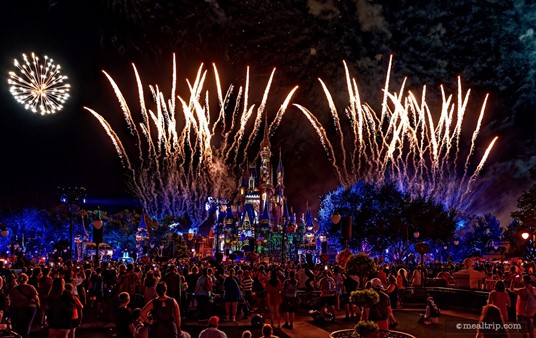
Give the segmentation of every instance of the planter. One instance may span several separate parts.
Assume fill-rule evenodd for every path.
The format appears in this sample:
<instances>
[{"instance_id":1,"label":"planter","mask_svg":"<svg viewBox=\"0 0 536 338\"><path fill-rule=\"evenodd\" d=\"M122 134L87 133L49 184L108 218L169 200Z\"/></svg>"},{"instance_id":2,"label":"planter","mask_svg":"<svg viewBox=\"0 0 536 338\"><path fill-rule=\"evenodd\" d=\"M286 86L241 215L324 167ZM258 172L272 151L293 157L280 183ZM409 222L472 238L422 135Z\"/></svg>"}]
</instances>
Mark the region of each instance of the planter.
<instances>
[{"instance_id":1,"label":"planter","mask_svg":"<svg viewBox=\"0 0 536 338\"><path fill-rule=\"evenodd\" d=\"M332 338L367 338L365 337L361 337L356 333L354 329L346 329L344 330L340 330L332 332L329 337ZM416 338L416 337L410 334L398 331L393 331L389 330L384 332L380 330L380 333L384 333L386 334L382 336L384 337L389 338Z\"/></svg>"}]
</instances>

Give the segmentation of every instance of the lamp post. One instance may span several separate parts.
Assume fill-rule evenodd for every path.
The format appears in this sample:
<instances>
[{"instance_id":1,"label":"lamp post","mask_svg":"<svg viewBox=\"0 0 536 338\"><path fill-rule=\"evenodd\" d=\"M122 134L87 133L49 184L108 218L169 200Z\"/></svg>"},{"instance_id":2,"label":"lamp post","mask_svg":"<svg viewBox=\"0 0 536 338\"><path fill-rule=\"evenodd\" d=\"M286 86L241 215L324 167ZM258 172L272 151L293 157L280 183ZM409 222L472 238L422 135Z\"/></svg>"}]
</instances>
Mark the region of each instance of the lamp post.
<instances>
[{"instance_id":1,"label":"lamp post","mask_svg":"<svg viewBox=\"0 0 536 338\"><path fill-rule=\"evenodd\" d=\"M430 250L430 246L426 243L422 242L415 244L415 248L417 252L421 255L421 286L423 289L425 285L425 281L427 277L425 273L423 273L427 270L424 268L424 254L428 253Z\"/></svg>"},{"instance_id":2,"label":"lamp post","mask_svg":"<svg viewBox=\"0 0 536 338\"><path fill-rule=\"evenodd\" d=\"M85 203L86 189L83 187L59 187L58 189L60 197L60 202L65 204L68 206L69 218L69 257L73 260L73 241L74 237L73 232L73 206Z\"/></svg>"},{"instance_id":3,"label":"lamp post","mask_svg":"<svg viewBox=\"0 0 536 338\"><path fill-rule=\"evenodd\" d=\"M528 231L524 231L521 235L522 239L527 241L528 239L528 251L530 254L531 255L533 254L534 246L534 245L536 241L536 233L533 232L531 227Z\"/></svg>"}]
</instances>

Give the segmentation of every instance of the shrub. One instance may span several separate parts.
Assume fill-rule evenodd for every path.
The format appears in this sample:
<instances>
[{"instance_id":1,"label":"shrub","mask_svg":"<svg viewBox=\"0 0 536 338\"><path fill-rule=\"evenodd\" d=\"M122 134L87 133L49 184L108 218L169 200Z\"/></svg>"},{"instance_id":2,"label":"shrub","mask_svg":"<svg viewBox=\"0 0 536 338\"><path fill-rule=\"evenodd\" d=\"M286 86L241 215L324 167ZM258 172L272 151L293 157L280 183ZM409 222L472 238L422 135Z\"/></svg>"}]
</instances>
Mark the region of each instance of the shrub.
<instances>
[{"instance_id":1,"label":"shrub","mask_svg":"<svg viewBox=\"0 0 536 338\"><path fill-rule=\"evenodd\" d=\"M351 292L350 297L351 302L359 306L364 306L366 307L375 304L377 304L380 300L379 294L374 290L372 289L362 289L364 290L359 290Z\"/></svg>"},{"instance_id":2,"label":"shrub","mask_svg":"<svg viewBox=\"0 0 536 338\"><path fill-rule=\"evenodd\" d=\"M356 275L362 277L368 277L377 272L377 268L376 264L374 260L364 253L360 253L350 256L346 265L345 270L348 275Z\"/></svg>"}]
</instances>

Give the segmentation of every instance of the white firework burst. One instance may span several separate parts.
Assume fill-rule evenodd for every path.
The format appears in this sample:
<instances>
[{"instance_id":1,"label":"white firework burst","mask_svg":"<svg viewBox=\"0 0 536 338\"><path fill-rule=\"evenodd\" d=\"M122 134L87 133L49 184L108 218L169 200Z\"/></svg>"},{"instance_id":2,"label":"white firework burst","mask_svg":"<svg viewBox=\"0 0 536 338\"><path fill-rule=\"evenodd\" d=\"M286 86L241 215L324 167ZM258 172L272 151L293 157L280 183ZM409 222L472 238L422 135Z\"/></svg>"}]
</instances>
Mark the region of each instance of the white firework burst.
<instances>
[{"instance_id":1,"label":"white firework burst","mask_svg":"<svg viewBox=\"0 0 536 338\"><path fill-rule=\"evenodd\" d=\"M10 91L16 100L23 105L25 109L30 110L35 113L39 112L41 115L52 114L63 109L63 105L69 97L70 85L66 82L67 76L61 74L60 65L54 64L52 59L45 56L42 64L39 57L32 52L29 59L26 54L22 54L23 59L22 63L15 59L14 64L17 70L9 72L8 84L10 85Z\"/></svg>"}]
</instances>

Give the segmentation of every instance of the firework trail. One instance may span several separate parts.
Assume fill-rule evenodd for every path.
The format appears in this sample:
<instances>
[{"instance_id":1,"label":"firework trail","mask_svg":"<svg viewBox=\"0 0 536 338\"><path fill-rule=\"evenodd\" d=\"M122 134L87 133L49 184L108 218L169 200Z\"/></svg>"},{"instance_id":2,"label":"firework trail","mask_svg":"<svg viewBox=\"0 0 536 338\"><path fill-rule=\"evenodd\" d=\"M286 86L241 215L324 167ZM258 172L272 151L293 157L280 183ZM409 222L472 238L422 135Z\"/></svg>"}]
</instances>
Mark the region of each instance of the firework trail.
<instances>
[{"instance_id":1,"label":"firework trail","mask_svg":"<svg viewBox=\"0 0 536 338\"><path fill-rule=\"evenodd\" d=\"M16 58L13 63L18 70L9 72L8 84L10 85L10 91L16 100L20 104L24 105L25 109L30 110L34 113L39 112L41 115L52 114L63 109L63 105L69 97L70 85L64 82L68 77L61 74L60 65L56 65L48 56L44 56L44 61L42 64L39 57L32 52L30 60L26 54L22 54L24 62L20 63Z\"/></svg>"},{"instance_id":2,"label":"firework trail","mask_svg":"<svg viewBox=\"0 0 536 338\"><path fill-rule=\"evenodd\" d=\"M415 198L422 197L433 200L449 208L465 211L470 207L475 196L475 182L497 140L496 136L487 146L483 156L475 167L473 161L478 135L482 124L487 100L487 95L484 101L467 151L461 150L462 126L470 92L463 93L460 78L458 80L457 102L441 88L442 99L441 108L438 113L433 113L426 101L426 86L419 97L405 89L405 79L398 93L389 90L389 80L392 62L390 58L381 109L379 114L361 100L356 81L351 76L345 63L346 84L349 97L349 104L344 111L349 124L341 123L341 119L331 95L325 83L319 79L325 94L338 138L332 142L325 129L309 110L297 104L293 104L304 114L315 130L341 184L348 187L360 180L381 185L394 182L400 191L406 192ZM351 140L343 135L345 128L351 130Z\"/></svg>"},{"instance_id":3,"label":"firework trail","mask_svg":"<svg viewBox=\"0 0 536 338\"><path fill-rule=\"evenodd\" d=\"M251 121L255 105L249 105L249 68L246 77L246 85L233 94L234 86L230 85L224 95L217 70L213 64L218 106L217 116L214 120L209 105L210 96L207 87L207 71L202 64L193 83L187 80L188 96L177 95L177 72L175 56L173 56L173 74L169 98L156 86L149 86L154 107L148 108L141 78L135 65L133 64L139 100L140 120L138 124L122 92L110 75L103 71L111 85L120 105L129 131L135 142L135 146L125 147L122 140L105 119L93 109L84 106L100 123L110 138L128 174L128 187L149 214L159 218L168 215L182 216L186 212L196 224L203 219L205 211L205 201L210 196L231 198L236 191L240 168L247 157L248 151L253 146L261 124L261 119L267 103L268 95L275 70L271 76L256 114L255 121ZM275 133L297 87L290 91L276 115L276 119L270 124L270 131Z\"/></svg>"}]
</instances>

